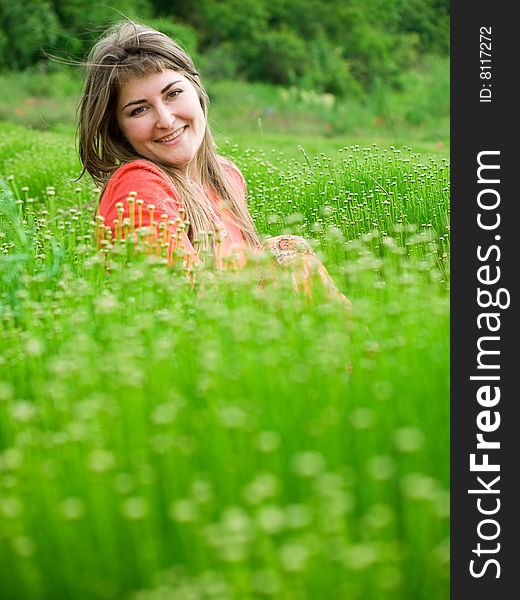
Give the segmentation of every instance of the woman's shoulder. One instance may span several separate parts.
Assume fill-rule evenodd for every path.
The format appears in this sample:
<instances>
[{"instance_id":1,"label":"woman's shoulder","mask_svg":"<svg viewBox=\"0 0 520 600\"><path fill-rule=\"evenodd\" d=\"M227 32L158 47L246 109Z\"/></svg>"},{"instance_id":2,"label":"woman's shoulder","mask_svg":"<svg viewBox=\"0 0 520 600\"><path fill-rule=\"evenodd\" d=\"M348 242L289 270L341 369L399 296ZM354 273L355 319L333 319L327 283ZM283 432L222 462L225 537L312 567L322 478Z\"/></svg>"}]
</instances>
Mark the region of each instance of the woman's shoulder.
<instances>
[{"instance_id":1,"label":"woman's shoulder","mask_svg":"<svg viewBox=\"0 0 520 600\"><path fill-rule=\"evenodd\" d=\"M217 159L219 163L223 168L235 181L239 186L242 192L245 192L246 188L246 184L245 179L242 173L236 164L230 159L221 155L217 155Z\"/></svg>"},{"instance_id":2,"label":"woman's shoulder","mask_svg":"<svg viewBox=\"0 0 520 600\"><path fill-rule=\"evenodd\" d=\"M172 181L162 169L152 162L144 159L137 159L125 163L118 167L113 173L108 181L103 193L103 198L117 195L121 192L127 195L132 191L140 194L143 193L147 195L160 192L163 195L177 197L177 193Z\"/></svg>"},{"instance_id":3,"label":"woman's shoulder","mask_svg":"<svg viewBox=\"0 0 520 600\"><path fill-rule=\"evenodd\" d=\"M241 174L240 170L237 166L232 160L227 157L221 155L217 155L217 159L220 165L225 169L229 171L235 171Z\"/></svg>"},{"instance_id":4,"label":"woman's shoulder","mask_svg":"<svg viewBox=\"0 0 520 600\"><path fill-rule=\"evenodd\" d=\"M108 181L103 191L100 201L100 207L101 213L110 212L119 201L125 203L130 194L134 193L147 204L162 205L166 203L180 204L178 194L171 180L164 171L152 162L144 159L137 159L123 164L116 169Z\"/></svg>"}]
</instances>

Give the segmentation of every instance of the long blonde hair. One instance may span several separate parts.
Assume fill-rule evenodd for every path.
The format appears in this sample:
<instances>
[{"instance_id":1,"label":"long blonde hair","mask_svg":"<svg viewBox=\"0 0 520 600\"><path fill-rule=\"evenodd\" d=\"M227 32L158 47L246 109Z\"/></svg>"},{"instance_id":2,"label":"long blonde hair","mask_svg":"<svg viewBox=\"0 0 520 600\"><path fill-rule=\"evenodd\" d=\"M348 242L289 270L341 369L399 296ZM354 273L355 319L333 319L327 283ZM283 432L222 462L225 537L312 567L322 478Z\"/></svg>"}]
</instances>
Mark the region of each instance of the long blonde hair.
<instances>
[{"instance_id":1,"label":"long blonde hair","mask_svg":"<svg viewBox=\"0 0 520 600\"><path fill-rule=\"evenodd\" d=\"M209 100L192 59L178 44L166 35L154 29L126 20L112 26L94 46L87 59L84 86L78 109L78 148L83 167L82 176L87 171L97 184L104 188L113 173L121 164L143 157L136 152L120 131L115 114L120 86L132 79L169 69L175 70L186 77L195 87L206 121L206 128L202 142L194 158L194 166L200 177L203 188L214 190L228 210L243 233L246 243L251 247L256 246L260 240L242 195L232 177L221 164L217 156L207 118ZM157 164L171 179L182 199L190 225L190 239L199 239L202 249L209 249L209 236L213 234L212 240L216 239L216 226L214 218L203 198L199 197L187 178L180 170L166 164Z\"/></svg>"}]
</instances>

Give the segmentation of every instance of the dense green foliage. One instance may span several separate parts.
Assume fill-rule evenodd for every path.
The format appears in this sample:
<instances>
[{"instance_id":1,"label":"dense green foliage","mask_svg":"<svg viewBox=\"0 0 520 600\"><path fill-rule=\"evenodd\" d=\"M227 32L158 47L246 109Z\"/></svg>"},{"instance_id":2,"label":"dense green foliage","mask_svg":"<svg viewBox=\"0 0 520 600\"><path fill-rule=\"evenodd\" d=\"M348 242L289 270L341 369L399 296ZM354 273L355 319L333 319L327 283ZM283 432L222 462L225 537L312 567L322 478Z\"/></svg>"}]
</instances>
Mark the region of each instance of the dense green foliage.
<instances>
[{"instance_id":1,"label":"dense green foliage","mask_svg":"<svg viewBox=\"0 0 520 600\"><path fill-rule=\"evenodd\" d=\"M0 69L22 69L44 59L46 53L77 60L82 59L94 40L109 22L119 19L124 15L143 20L176 37L195 55L204 72L215 77L236 77L304 87L336 94L359 93L382 81L387 85L398 85L400 72L417 63L421 55L435 53L446 56L449 45L449 0L443 0L245 0L203 0L187 2L152 0L99 0L90 4L79 0L54 1L46 0L0 0Z\"/></svg>"},{"instance_id":2,"label":"dense green foliage","mask_svg":"<svg viewBox=\"0 0 520 600\"><path fill-rule=\"evenodd\" d=\"M441 600L449 596L449 165L446 159L420 155L410 149L348 146L333 154L287 158L242 146L222 145L221 152L232 157L247 177L251 211L262 234L294 233L306 235L355 307L350 319L340 303L323 297L317 285L312 301L295 294L280 271L277 285L259 288L257 267L204 280L202 290L146 252L134 255L120 242L97 250L92 219L96 195L88 181L73 182L78 170L72 134L42 132L3 123L0 132L0 587L5 600L45 600L49 599L220 600L347 598L354 600Z\"/></svg>"}]
</instances>

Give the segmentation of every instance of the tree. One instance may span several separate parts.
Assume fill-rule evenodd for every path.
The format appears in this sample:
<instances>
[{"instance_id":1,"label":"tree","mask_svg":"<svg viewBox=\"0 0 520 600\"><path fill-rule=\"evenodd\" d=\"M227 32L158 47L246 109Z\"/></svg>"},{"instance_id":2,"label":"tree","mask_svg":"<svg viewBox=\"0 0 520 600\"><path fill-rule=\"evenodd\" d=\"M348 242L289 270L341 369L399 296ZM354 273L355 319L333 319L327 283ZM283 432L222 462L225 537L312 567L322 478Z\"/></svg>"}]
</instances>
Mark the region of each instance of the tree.
<instances>
[{"instance_id":1,"label":"tree","mask_svg":"<svg viewBox=\"0 0 520 600\"><path fill-rule=\"evenodd\" d=\"M51 5L46 0L0 0L0 47L2 51L0 55L0 68L6 68L14 70L24 69L44 57L42 50L55 42L60 32L60 25Z\"/></svg>"}]
</instances>

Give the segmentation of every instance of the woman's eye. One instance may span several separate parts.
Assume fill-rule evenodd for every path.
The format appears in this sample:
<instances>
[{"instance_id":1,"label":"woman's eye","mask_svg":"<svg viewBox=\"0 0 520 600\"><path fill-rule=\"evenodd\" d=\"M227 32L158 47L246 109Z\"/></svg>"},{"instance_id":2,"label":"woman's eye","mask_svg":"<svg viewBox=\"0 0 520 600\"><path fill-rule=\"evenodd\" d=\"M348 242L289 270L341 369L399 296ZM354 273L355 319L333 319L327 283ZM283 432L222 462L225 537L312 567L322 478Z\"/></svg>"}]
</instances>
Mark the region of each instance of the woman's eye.
<instances>
[{"instance_id":1,"label":"woman's eye","mask_svg":"<svg viewBox=\"0 0 520 600\"><path fill-rule=\"evenodd\" d=\"M136 116L142 113L145 109L144 105L136 108L131 111L130 116Z\"/></svg>"},{"instance_id":2,"label":"woman's eye","mask_svg":"<svg viewBox=\"0 0 520 600\"><path fill-rule=\"evenodd\" d=\"M174 98L178 96L181 92L181 90L172 90L167 94L167 98Z\"/></svg>"}]
</instances>

